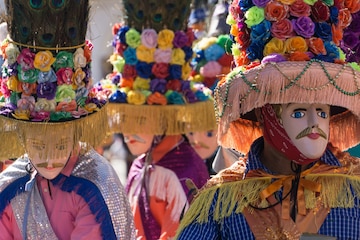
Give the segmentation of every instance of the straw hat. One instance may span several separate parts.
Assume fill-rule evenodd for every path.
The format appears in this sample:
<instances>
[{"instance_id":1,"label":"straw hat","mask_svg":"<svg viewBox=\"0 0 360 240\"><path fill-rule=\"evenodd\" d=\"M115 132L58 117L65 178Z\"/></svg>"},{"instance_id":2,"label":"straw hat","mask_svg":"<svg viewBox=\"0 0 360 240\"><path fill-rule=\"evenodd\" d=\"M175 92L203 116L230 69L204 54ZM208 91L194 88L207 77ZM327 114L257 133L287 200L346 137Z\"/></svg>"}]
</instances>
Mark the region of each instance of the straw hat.
<instances>
[{"instance_id":1,"label":"straw hat","mask_svg":"<svg viewBox=\"0 0 360 240\"><path fill-rule=\"evenodd\" d=\"M349 42L342 38L351 28L351 19L357 19L360 6L359 1L307 1L299 0L263 1L245 1L241 0L233 2L229 9L231 14L227 21L232 25L231 32L234 41L232 49L237 67L219 85L215 92L215 106L219 127L218 137L222 145L246 153L254 140L262 135L259 125L252 111L267 104L306 103L322 103L331 105L330 142L342 150L346 150L360 142L360 96L359 67L356 62L350 62L354 57L348 46Z\"/></svg>"}]
</instances>

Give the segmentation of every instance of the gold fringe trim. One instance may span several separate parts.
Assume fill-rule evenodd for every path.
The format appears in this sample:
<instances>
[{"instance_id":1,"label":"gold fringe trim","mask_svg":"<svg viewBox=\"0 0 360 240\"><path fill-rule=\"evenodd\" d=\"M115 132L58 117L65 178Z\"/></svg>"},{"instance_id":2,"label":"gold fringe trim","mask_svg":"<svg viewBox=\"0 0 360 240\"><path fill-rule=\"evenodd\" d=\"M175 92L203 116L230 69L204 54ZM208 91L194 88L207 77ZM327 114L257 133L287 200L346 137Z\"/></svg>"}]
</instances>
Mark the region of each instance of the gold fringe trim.
<instances>
[{"instance_id":1,"label":"gold fringe trim","mask_svg":"<svg viewBox=\"0 0 360 240\"><path fill-rule=\"evenodd\" d=\"M158 135L174 135L200 131L207 131L216 129L216 121L214 109L213 100L206 101L182 105L167 105L163 106L157 105L138 105L114 103L109 103L108 114L110 129L110 133L124 133L131 134L142 133Z\"/></svg>"},{"instance_id":2,"label":"gold fringe trim","mask_svg":"<svg viewBox=\"0 0 360 240\"><path fill-rule=\"evenodd\" d=\"M345 150L360 143L360 73L349 66L345 65L323 62L312 62L310 66L308 62L281 62L274 64L270 63L262 67L252 69L244 73L240 72L236 74L232 73L228 75L228 79L216 89L215 93L216 109L219 120L219 128L218 135L220 143L226 147L233 147L237 140L237 136L227 136L239 133L229 130L231 124L236 121L241 125L241 138L242 144L238 144L241 149L236 148L241 152L247 153L250 145L255 138L254 131L259 138L259 131L254 124L249 124L250 120L256 120L246 117L256 108L261 107L268 103L271 104L280 104L293 102L302 103L322 103L345 108L352 112L344 115L332 123L330 139L334 146L338 147L342 150ZM238 120L240 117L250 119L247 121ZM244 134L249 132L249 136Z\"/></svg>"},{"instance_id":3,"label":"gold fringe trim","mask_svg":"<svg viewBox=\"0 0 360 240\"><path fill-rule=\"evenodd\" d=\"M194 222L201 223L206 223L211 216L215 221L219 221L226 217L229 217L233 212L240 213L250 204L256 205L259 201L260 197L260 192L268 186L271 182L271 178L263 177L265 178L254 178L233 182L220 184L207 189L202 190L192 203L181 222L178 233L185 227ZM336 208L349 208L354 207L354 198L352 191L356 197L360 197L360 176L351 176L343 174L309 174L304 178L321 184L321 191L319 196L315 196L313 192L305 189L305 201L307 209L315 209L316 198L321 200L325 207ZM218 195L213 212L211 212L212 216L209 215L216 191ZM260 203L261 208L269 206L266 201Z\"/></svg>"},{"instance_id":4,"label":"gold fringe trim","mask_svg":"<svg viewBox=\"0 0 360 240\"><path fill-rule=\"evenodd\" d=\"M2 141L0 145L1 156L0 160L5 160L11 158L17 158L24 154L25 152L24 144L26 139L31 136L26 136L26 130L29 129L36 132L40 135L46 135L47 132L68 132L70 133L73 128L74 134L74 144L73 148L77 147L79 141L87 144L92 147L100 146L109 130L107 115L107 104L100 109L100 110L79 119L61 122L35 122L23 121L5 117L0 115L0 137Z\"/></svg>"}]
</instances>

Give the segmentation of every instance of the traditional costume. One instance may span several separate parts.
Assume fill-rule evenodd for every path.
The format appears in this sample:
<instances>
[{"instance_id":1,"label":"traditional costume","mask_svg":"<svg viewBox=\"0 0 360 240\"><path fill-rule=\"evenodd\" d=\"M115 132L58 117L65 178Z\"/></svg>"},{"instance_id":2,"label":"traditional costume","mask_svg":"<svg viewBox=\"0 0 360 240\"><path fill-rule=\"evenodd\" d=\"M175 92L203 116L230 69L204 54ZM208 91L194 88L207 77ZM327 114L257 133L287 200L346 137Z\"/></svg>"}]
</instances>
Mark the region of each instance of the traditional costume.
<instances>
[{"instance_id":1,"label":"traditional costume","mask_svg":"<svg viewBox=\"0 0 360 240\"><path fill-rule=\"evenodd\" d=\"M109 98L109 110L110 128L113 133L122 133L131 152L136 151L140 156L132 163L128 176L126 190L128 194L133 212L138 239L167 239L174 236L182 214L187 209L193 193L186 184L187 179L191 180L196 188L201 188L206 182L209 177L206 166L203 161L192 148L184 136L186 132L203 131L208 131L215 128L216 122L211 91L202 84L188 81L191 70L190 62L193 56L192 46L194 38L193 30L186 28L190 9L190 1L177 2L171 1L124 1L127 24L119 24L114 27L114 43L115 50L110 60L115 70L98 84L98 90ZM149 146L140 152L133 144L150 143ZM148 135L150 140L145 140L142 135Z\"/></svg>"},{"instance_id":2,"label":"traditional costume","mask_svg":"<svg viewBox=\"0 0 360 240\"><path fill-rule=\"evenodd\" d=\"M178 230L177 239L302 239L315 234L327 236L331 239L359 239L360 209L360 160L343 151L359 143L360 139L360 91L358 53L352 50L359 46L359 39L344 36L358 36L358 20L360 5L359 1L246 1L238 0L231 4L229 21L232 25L231 32L234 38L233 53L237 66L218 86L215 91L215 106L219 123L218 135L221 146L247 154L231 166L212 178L196 197L184 217ZM283 108L295 103L304 106L330 105L330 116L320 110L316 116L322 119L329 119L327 140L319 158L312 159L303 155L285 130L284 119L278 117L273 105L279 105ZM277 156L286 156L287 166L296 166L296 170L292 170L292 174L283 174L272 171L271 163L276 164L279 160L275 158L264 163L264 154L265 144L277 150ZM301 119L303 109L298 109L292 117ZM305 138L320 139L319 133ZM256 119L254 112L258 114Z\"/></svg>"},{"instance_id":3,"label":"traditional costume","mask_svg":"<svg viewBox=\"0 0 360 240\"><path fill-rule=\"evenodd\" d=\"M7 169L0 174L0 239L135 239L134 224L127 197L118 177L108 161L93 150L91 146L98 146L103 140L108 129L108 122L106 110L106 100L99 97L91 86L91 51L93 47L90 42L85 40L89 9L89 1L26 1L8 0L6 5L9 35L0 48L5 61L1 83L0 133L3 140L2 154L8 158L19 157Z\"/></svg>"}]
</instances>

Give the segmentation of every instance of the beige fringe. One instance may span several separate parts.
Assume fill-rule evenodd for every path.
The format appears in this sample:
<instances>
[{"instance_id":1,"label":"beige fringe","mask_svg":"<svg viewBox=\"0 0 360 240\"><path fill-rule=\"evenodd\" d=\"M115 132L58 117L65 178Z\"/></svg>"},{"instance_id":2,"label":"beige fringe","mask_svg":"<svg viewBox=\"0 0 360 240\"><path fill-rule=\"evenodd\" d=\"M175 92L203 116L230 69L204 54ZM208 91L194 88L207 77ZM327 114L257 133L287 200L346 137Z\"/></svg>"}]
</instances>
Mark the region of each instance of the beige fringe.
<instances>
[{"instance_id":1,"label":"beige fringe","mask_svg":"<svg viewBox=\"0 0 360 240\"><path fill-rule=\"evenodd\" d=\"M181 105L167 105L163 106L159 105L137 105L113 103L109 103L108 114L110 129L110 133L124 133L131 134L142 133L158 135L164 134L169 135L183 134L188 132L207 131L216 129L216 121L213 102L214 101L210 100L209 101L199 102L191 104Z\"/></svg>"},{"instance_id":2,"label":"beige fringe","mask_svg":"<svg viewBox=\"0 0 360 240\"><path fill-rule=\"evenodd\" d=\"M78 147L78 141L83 142L93 147L99 146L105 138L107 133L109 132L108 128L107 109L106 111L107 105L104 105L99 111L79 119L61 122L34 122L24 121L3 117L5 116L0 116L0 121L1 125L0 130L0 137L2 141L0 146L1 156L0 160L5 160L11 158L18 158L26 152L24 147L25 141L29 136L26 135L26 130L29 129L36 132L40 135L46 136L46 132L57 132L62 133L67 131L70 133L73 128L74 132L74 148Z\"/></svg>"},{"instance_id":3,"label":"beige fringe","mask_svg":"<svg viewBox=\"0 0 360 240\"><path fill-rule=\"evenodd\" d=\"M242 213L245 207L249 206L249 203L256 205L260 200L259 193L270 184L271 178L253 178L234 182L226 183L203 190L192 203L189 209L181 222L178 233L184 228L194 222L200 223L206 223L211 215L215 221L220 221L224 218L230 216L233 212L238 213ZM351 176L343 174L309 174L305 178L321 184L320 198L326 207L335 208L349 208L354 207L354 197L351 192L354 191L356 197L360 197L360 178L357 176ZM305 201L307 209L315 209L315 195L312 191L305 190ZM214 195L218 190L218 196L215 205L214 211L210 213L210 208L214 199ZM264 201L260 203L261 208L268 206L268 203Z\"/></svg>"}]
</instances>

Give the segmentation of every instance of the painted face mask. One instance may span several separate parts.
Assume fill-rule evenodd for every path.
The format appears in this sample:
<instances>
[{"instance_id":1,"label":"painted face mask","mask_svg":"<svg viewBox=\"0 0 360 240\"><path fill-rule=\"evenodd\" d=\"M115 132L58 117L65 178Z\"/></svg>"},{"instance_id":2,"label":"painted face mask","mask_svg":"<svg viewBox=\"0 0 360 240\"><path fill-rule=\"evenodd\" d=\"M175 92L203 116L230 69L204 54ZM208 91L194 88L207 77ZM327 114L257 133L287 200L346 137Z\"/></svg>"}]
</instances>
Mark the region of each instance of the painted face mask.
<instances>
[{"instance_id":1,"label":"painted face mask","mask_svg":"<svg viewBox=\"0 0 360 240\"><path fill-rule=\"evenodd\" d=\"M148 134L124 134L124 141L129 149L129 151L135 156L137 156L147 152L150 148L152 144L154 137L154 135Z\"/></svg>"},{"instance_id":2,"label":"painted face mask","mask_svg":"<svg viewBox=\"0 0 360 240\"><path fill-rule=\"evenodd\" d=\"M205 132L193 132L186 134L187 138L188 138L190 143L199 156L203 159L206 159L213 155L216 150L218 146L217 141L217 136L215 131L207 131Z\"/></svg>"}]
</instances>

